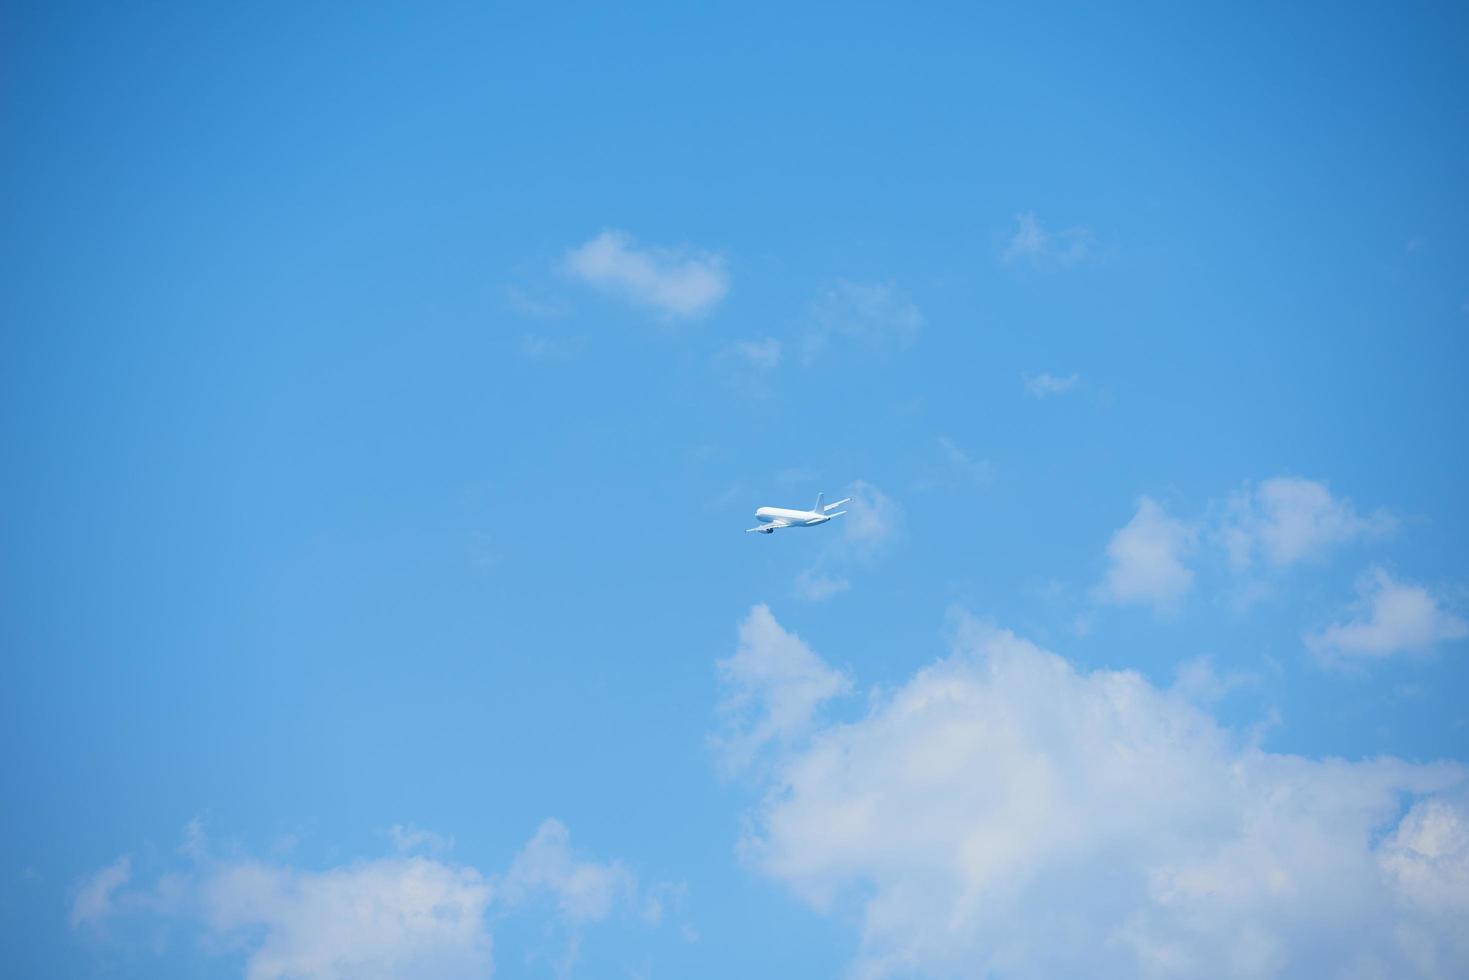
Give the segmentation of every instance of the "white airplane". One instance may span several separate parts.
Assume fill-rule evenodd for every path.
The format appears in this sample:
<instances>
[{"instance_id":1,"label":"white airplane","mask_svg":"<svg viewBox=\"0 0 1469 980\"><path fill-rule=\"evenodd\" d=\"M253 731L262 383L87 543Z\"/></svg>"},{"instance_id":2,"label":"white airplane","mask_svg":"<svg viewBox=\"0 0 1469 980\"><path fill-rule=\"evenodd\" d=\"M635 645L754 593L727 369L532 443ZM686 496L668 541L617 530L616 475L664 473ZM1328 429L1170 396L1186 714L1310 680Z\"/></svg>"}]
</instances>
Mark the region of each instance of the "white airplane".
<instances>
[{"instance_id":1,"label":"white airplane","mask_svg":"<svg viewBox=\"0 0 1469 980\"><path fill-rule=\"evenodd\" d=\"M747 533L754 532L769 534L780 528L791 527L806 527L820 525L847 511L833 511L838 507L849 502L852 498L846 498L823 506L822 502L824 494L819 493L813 508L808 511L771 507L761 507L754 513L761 525L747 529Z\"/></svg>"}]
</instances>

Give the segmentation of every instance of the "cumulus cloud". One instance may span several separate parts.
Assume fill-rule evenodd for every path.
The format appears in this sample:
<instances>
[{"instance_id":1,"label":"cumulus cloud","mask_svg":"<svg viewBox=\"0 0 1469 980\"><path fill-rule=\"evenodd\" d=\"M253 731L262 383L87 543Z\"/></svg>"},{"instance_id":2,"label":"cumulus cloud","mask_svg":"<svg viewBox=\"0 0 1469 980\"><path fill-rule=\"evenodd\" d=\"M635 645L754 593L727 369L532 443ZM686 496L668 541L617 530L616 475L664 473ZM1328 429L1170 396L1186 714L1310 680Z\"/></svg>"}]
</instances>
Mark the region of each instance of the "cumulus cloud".
<instances>
[{"instance_id":1,"label":"cumulus cloud","mask_svg":"<svg viewBox=\"0 0 1469 980\"><path fill-rule=\"evenodd\" d=\"M809 724L758 768L768 787L740 849L751 866L786 885L818 911L858 910L862 929L852 974L861 977L932 976L1072 977L1077 976L1445 976L1469 971L1469 932L1464 929L1468 769L1454 763L1414 764L1387 758L1356 762L1269 753L1222 727L1197 702L1127 671L1082 671L1011 633L959 616L953 650L844 723ZM824 674L821 659L803 646L796 684L801 718L840 688L803 681ZM779 676L765 674L766 699L779 699Z\"/></svg>"},{"instance_id":2,"label":"cumulus cloud","mask_svg":"<svg viewBox=\"0 0 1469 980\"><path fill-rule=\"evenodd\" d=\"M1469 636L1469 623L1444 609L1439 600L1423 587L1394 580L1388 572L1375 566L1358 583L1359 598L1352 617L1305 636L1305 643L1317 656L1328 662L1380 659L1403 653L1426 651L1441 643Z\"/></svg>"},{"instance_id":3,"label":"cumulus cloud","mask_svg":"<svg viewBox=\"0 0 1469 980\"><path fill-rule=\"evenodd\" d=\"M729 277L722 256L686 248L639 247L627 232L607 230L566 254L565 265L569 273L596 288L639 306L651 308L669 317L686 318L696 317L712 310L728 293Z\"/></svg>"},{"instance_id":4,"label":"cumulus cloud","mask_svg":"<svg viewBox=\"0 0 1469 980\"><path fill-rule=\"evenodd\" d=\"M1003 261L1012 265L1022 264L1037 268L1069 267L1092 256L1094 249L1094 236L1088 228L1073 227L1057 231L1050 231L1044 228L1032 211L1016 215L1016 228L1002 254Z\"/></svg>"},{"instance_id":5,"label":"cumulus cloud","mask_svg":"<svg viewBox=\"0 0 1469 980\"><path fill-rule=\"evenodd\" d=\"M1171 517L1151 498L1143 497L1133 518L1113 535L1106 548L1109 566L1097 593L1104 601L1120 604L1147 603L1161 610L1173 606L1191 587L1194 575L1183 562L1196 548L1197 532L1193 527Z\"/></svg>"},{"instance_id":6,"label":"cumulus cloud","mask_svg":"<svg viewBox=\"0 0 1469 980\"><path fill-rule=\"evenodd\" d=\"M565 826L548 818L502 875L487 874L473 867L406 852L427 847L447 848L447 839L431 832L394 826L392 836L397 856L355 861L320 870L242 856L213 856L197 822L190 823L189 845L179 850L190 862L186 869L163 872L152 886L130 888L131 862L124 857L84 880L71 909L72 926L142 918L196 923L214 952L244 951L246 980L388 980L419 977L484 978L492 973L492 939L486 914L493 909L508 910L548 897L568 928L603 919L618 905L636 906L638 878L620 862L602 863L574 856Z\"/></svg>"},{"instance_id":7,"label":"cumulus cloud","mask_svg":"<svg viewBox=\"0 0 1469 980\"><path fill-rule=\"evenodd\" d=\"M1436 911L1455 916L1461 924L1469 920L1469 803L1461 793L1457 800L1435 799L1415 803L1378 851L1378 861L1399 891L1417 908L1431 913Z\"/></svg>"},{"instance_id":8,"label":"cumulus cloud","mask_svg":"<svg viewBox=\"0 0 1469 980\"><path fill-rule=\"evenodd\" d=\"M809 308L810 329L804 338L804 356L809 363L834 341L855 344L874 350L906 347L915 340L924 322L924 316L918 307L891 283L862 283L839 280L822 291Z\"/></svg>"},{"instance_id":9,"label":"cumulus cloud","mask_svg":"<svg viewBox=\"0 0 1469 980\"><path fill-rule=\"evenodd\" d=\"M1027 394L1038 399L1042 399L1055 395L1063 394L1074 388L1080 380L1079 373L1073 373L1067 376L1061 376L1053 375L1047 372L1034 375L1023 375L1024 386Z\"/></svg>"},{"instance_id":10,"label":"cumulus cloud","mask_svg":"<svg viewBox=\"0 0 1469 980\"><path fill-rule=\"evenodd\" d=\"M748 766L768 747L786 745L801 736L811 724L813 712L820 704L851 689L846 676L826 665L798 636L783 629L765 604L755 606L738 628L738 645L734 655L715 664L723 693L719 706L721 731L710 739L727 771L738 771Z\"/></svg>"},{"instance_id":11,"label":"cumulus cloud","mask_svg":"<svg viewBox=\"0 0 1469 980\"><path fill-rule=\"evenodd\" d=\"M1324 555L1332 546L1362 537L1387 533L1395 526L1394 518L1382 511L1366 516L1360 515L1349 500L1333 497L1325 483L1297 477L1269 478L1230 497L1218 533L1234 568L1243 570L1259 560L1277 568Z\"/></svg>"}]
</instances>

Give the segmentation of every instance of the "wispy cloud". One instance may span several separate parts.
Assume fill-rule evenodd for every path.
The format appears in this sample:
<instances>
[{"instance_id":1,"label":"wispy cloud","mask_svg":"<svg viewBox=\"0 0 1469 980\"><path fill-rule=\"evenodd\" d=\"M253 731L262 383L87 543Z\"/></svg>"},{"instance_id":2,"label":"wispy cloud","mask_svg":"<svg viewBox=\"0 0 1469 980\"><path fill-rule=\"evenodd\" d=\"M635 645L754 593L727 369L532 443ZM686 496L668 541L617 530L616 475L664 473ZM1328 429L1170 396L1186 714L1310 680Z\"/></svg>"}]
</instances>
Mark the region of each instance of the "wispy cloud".
<instances>
[{"instance_id":1,"label":"wispy cloud","mask_svg":"<svg viewBox=\"0 0 1469 980\"><path fill-rule=\"evenodd\" d=\"M1102 600L1116 604L1145 603L1153 605L1156 610L1165 610L1175 605L1191 588L1195 574L1184 564L1197 545L1197 532L1194 527L1169 516L1160 505L1150 498L1142 497L1133 518L1113 535L1107 546L1109 566L1097 593Z\"/></svg>"},{"instance_id":2,"label":"wispy cloud","mask_svg":"<svg viewBox=\"0 0 1469 980\"><path fill-rule=\"evenodd\" d=\"M799 573L795 582L794 591L798 597L814 602L824 601L850 589L850 582L847 578L820 573L812 569L807 569Z\"/></svg>"},{"instance_id":3,"label":"wispy cloud","mask_svg":"<svg viewBox=\"0 0 1469 980\"><path fill-rule=\"evenodd\" d=\"M717 364L722 367L731 385L738 391L752 397L768 397L771 393L771 375L780 365L782 358L782 343L773 337L760 340L743 339L734 341L721 350L716 357Z\"/></svg>"},{"instance_id":4,"label":"wispy cloud","mask_svg":"<svg viewBox=\"0 0 1469 980\"><path fill-rule=\"evenodd\" d=\"M782 347L780 341L770 338L758 341L746 340L736 341L727 348L730 354L756 370L772 370L780 364Z\"/></svg>"},{"instance_id":5,"label":"wispy cloud","mask_svg":"<svg viewBox=\"0 0 1469 980\"><path fill-rule=\"evenodd\" d=\"M553 360L571 356L581 348L581 338L554 337L538 334L524 334L520 341L520 351L525 357L535 360Z\"/></svg>"},{"instance_id":6,"label":"wispy cloud","mask_svg":"<svg viewBox=\"0 0 1469 980\"><path fill-rule=\"evenodd\" d=\"M857 570L872 567L885 552L904 536L905 510L898 501L873 484L863 480L855 480L842 491L841 496L852 498L840 508L845 512L836 522L824 526L818 532L833 531L836 537L823 533L823 545L815 561L798 575L793 587L795 594L810 601L822 601L851 588L850 576Z\"/></svg>"},{"instance_id":7,"label":"wispy cloud","mask_svg":"<svg viewBox=\"0 0 1469 980\"><path fill-rule=\"evenodd\" d=\"M723 256L685 247L673 248L638 246L627 232L607 230L567 253L564 264L571 275L602 291L619 297L635 305L653 309L670 318L693 318L707 313L721 302L729 290L729 277Z\"/></svg>"},{"instance_id":8,"label":"wispy cloud","mask_svg":"<svg viewBox=\"0 0 1469 980\"><path fill-rule=\"evenodd\" d=\"M1439 599L1421 586L1397 581L1382 567L1374 567L1358 582L1358 599L1352 617L1305 636L1305 642L1310 650L1327 663L1383 659L1397 654L1428 651L1439 644L1469 636L1469 623L1444 609Z\"/></svg>"},{"instance_id":9,"label":"wispy cloud","mask_svg":"<svg viewBox=\"0 0 1469 980\"><path fill-rule=\"evenodd\" d=\"M1241 672L1229 672L1222 674L1215 668L1212 656L1202 655L1185 661L1178 666L1171 691L1197 703L1207 705L1219 701L1233 690L1258 683L1260 679L1257 675Z\"/></svg>"},{"instance_id":10,"label":"wispy cloud","mask_svg":"<svg viewBox=\"0 0 1469 980\"><path fill-rule=\"evenodd\" d=\"M839 280L824 289L812 303L808 312L811 325L803 341L803 355L808 362L817 357L833 342L850 343L872 350L903 348L913 343L924 323L924 316L915 303L891 283L863 283Z\"/></svg>"},{"instance_id":11,"label":"wispy cloud","mask_svg":"<svg viewBox=\"0 0 1469 980\"><path fill-rule=\"evenodd\" d=\"M1003 262L1013 265L1025 265L1036 268L1064 268L1088 259L1094 254L1094 236L1090 229L1078 226L1056 231L1046 230L1031 211L1016 215L1016 228L1002 254Z\"/></svg>"},{"instance_id":12,"label":"wispy cloud","mask_svg":"<svg viewBox=\"0 0 1469 980\"><path fill-rule=\"evenodd\" d=\"M390 839L396 852L403 854L419 851L430 853L442 853L452 850L455 842L452 836L446 836L421 828L395 824L390 829Z\"/></svg>"},{"instance_id":13,"label":"wispy cloud","mask_svg":"<svg viewBox=\"0 0 1469 980\"><path fill-rule=\"evenodd\" d=\"M874 485L864 480L856 480L846 488L844 495L853 498L844 508L848 513L839 519L844 546L853 558L871 559L902 535L904 524L904 512L902 506L893 498Z\"/></svg>"},{"instance_id":14,"label":"wispy cloud","mask_svg":"<svg viewBox=\"0 0 1469 980\"><path fill-rule=\"evenodd\" d=\"M1132 671L1085 671L1019 637L959 613L952 654L924 666L890 691L873 694L858 719L823 723L812 709L852 686L815 652L801 645L797 672L761 672L759 703L788 703L800 734L758 760L749 773L769 790L754 810L739 852L752 865L822 912L846 918L855 902L863 939L850 975L874 980L891 976L1344 976L1369 963L1374 975L1460 974L1469 956L1461 924L1469 905L1469 769L1457 763L1416 764L1382 757L1360 762L1272 754L1224 727L1202 705L1221 683L1192 678L1193 692L1159 689ZM771 618L764 628L788 637Z\"/></svg>"},{"instance_id":15,"label":"wispy cloud","mask_svg":"<svg viewBox=\"0 0 1469 980\"><path fill-rule=\"evenodd\" d=\"M1033 375L1027 374L1022 376L1026 393L1033 398L1041 399L1070 392L1078 383L1081 377L1077 372L1066 376L1058 376L1045 372Z\"/></svg>"},{"instance_id":16,"label":"wispy cloud","mask_svg":"<svg viewBox=\"0 0 1469 980\"><path fill-rule=\"evenodd\" d=\"M989 460L975 457L952 439L942 436L936 439L940 460L924 468L915 485L920 490L940 489L949 490L972 489L989 485L993 478L993 468Z\"/></svg>"},{"instance_id":17,"label":"wispy cloud","mask_svg":"<svg viewBox=\"0 0 1469 980\"><path fill-rule=\"evenodd\" d=\"M73 928L99 923L113 913L113 895L131 879L131 856L123 855L113 862L85 878L77 889L70 912L70 922Z\"/></svg>"},{"instance_id":18,"label":"wispy cloud","mask_svg":"<svg viewBox=\"0 0 1469 980\"><path fill-rule=\"evenodd\" d=\"M543 319L559 317L567 312L566 305L560 300L533 295L524 287L513 283L505 286L503 290L506 305L514 312L526 317Z\"/></svg>"},{"instance_id":19,"label":"wispy cloud","mask_svg":"<svg viewBox=\"0 0 1469 980\"><path fill-rule=\"evenodd\" d=\"M515 857L507 872L499 881L501 899L508 905L518 905L540 894L548 894L554 899L561 914L574 923L605 920L619 901L634 904L637 888L637 877L620 862L601 862L579 858L571 850L567 828L555 818L545 820L532 838Z\"/></svg>"}]
</instances>

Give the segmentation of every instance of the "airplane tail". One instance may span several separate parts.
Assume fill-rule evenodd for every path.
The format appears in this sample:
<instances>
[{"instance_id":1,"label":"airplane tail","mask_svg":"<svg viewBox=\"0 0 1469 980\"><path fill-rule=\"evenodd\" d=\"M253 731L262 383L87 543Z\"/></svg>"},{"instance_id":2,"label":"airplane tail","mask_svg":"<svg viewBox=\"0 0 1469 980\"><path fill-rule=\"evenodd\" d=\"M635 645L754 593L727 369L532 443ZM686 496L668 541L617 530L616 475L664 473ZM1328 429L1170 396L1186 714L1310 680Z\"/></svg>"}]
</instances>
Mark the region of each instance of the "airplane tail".
<instances>
[{"instance_id":1,"label":"airplane tail","mask_svg":"<svg viewBox=\"0 0 1469 980\"><path fill-rule=\"evenodd\" d=\"M823 513L823 504L824 492L819 492L816 499L814 507L812 508L813 512L819 514Z\"/></svg>"},{"instance_id":2,"label":"airplane tail","mask_svg":"<svg viewBox=\"0 0 1469 980\"><path fill-rule=\"evenodd\" d=\"M852 498L848 497L826 505L822 508L820 504L820 498L818 498L818 506L819 510L832 516L838 516L831 513L834 509L850 502Z\"/></svg>"}]
</instances>

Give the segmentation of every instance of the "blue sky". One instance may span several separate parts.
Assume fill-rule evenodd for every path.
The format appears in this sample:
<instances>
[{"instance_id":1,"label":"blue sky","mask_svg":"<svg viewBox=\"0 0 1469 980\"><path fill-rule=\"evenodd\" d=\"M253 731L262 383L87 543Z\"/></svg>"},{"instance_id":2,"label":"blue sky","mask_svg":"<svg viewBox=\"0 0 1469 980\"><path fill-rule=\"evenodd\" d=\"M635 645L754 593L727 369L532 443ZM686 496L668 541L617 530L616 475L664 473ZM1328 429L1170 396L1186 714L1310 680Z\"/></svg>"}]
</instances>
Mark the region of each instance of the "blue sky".
<instances>
[{"instance_id":1,"label":"blue sky","mask_svg":"<svg viewBox=\"0 0 1469 980\"><path fill-rule=\"evenodd\" d=\"M409 11L376 5L8 5L0 17L0 438L1 645L0 961L16 976L958 976L1454 976L1469 965L1469 593L1465 371L1469 364L1469 16L1456 4L1294 8L643 5L459 5ZM851 514L820 529L746 536L757 505L808 505L818 491L855 497Z\"/></svg>"}]
</instances>

